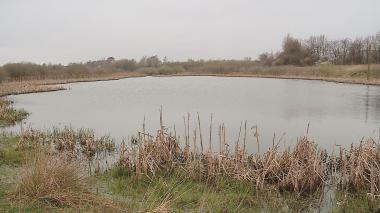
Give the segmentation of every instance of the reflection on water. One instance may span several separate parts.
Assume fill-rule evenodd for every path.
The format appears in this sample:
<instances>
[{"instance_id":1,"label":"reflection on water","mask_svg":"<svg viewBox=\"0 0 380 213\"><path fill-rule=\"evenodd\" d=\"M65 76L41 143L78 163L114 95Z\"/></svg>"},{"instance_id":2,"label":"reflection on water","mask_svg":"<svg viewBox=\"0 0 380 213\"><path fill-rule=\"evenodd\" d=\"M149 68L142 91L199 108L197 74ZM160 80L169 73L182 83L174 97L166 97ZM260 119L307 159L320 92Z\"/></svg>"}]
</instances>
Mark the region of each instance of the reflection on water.
<instances>
[{"instance_id":1,"label":"reflection on water","mask_svg":"<svg viewBox=\"0 0 380 213\"><path fill-rule=\"evenodd\" d=\"M286 132L286 145L294 144L298 136L306 134L307 125L310 121L309 135L323 147L334 150L335 144L347 145L358 141L364 136L378 137L380 118L380 87L359 85L338 84L318 81L289 80L253 78L195 77L146 77L100 82L67 84L70 90L47 93L19 95L10 97L15 101L17 107L26 109L32 113L28 121L33 127L42 128L49 128L54 125L71 125L76 128L83 127L93 128L99 134L109 133L117 138L126 137L136 133L142 126L144 115L146 119L147 129L152 131L159 126L159 111L161 104L164 110L164 121L168 126L173 128L175 123L178 134L183 130L183 116L190 112L194 128L196 124L196 113L200 112L204 134L209 131L209 116L213 112L214 124L225 123L228 137L232 143L237 140L241 121L248 120L249 127L258 125L260 135L261 147L271 146L274 131L278 136ZM249 151L253 152L257 149L252 130L247 136ZM218 126L214 125L213 129L214 139L218 138Z\"/></svg>"}]
</instances>

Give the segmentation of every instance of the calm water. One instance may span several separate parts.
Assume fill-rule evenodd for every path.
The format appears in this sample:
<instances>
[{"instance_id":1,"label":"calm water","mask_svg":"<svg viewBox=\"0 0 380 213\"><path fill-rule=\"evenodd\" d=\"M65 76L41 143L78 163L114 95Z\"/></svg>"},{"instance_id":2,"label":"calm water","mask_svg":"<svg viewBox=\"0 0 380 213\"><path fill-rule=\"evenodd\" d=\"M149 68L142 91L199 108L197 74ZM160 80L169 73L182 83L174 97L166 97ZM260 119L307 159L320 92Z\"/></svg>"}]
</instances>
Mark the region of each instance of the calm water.
<instances>
[{"instance_id":1,"label":"calm water","mask_svg":"<svg viewBox=\"0 0 380 213\"><path fill-rule=\"evenodd\" d=\"M307 125L310 121L309 136L319 143L323 148L334 149L336 143L346 146L354 142L358 142L363 136L378 138L380 123L380 87L357 85L349 85L315 81L250 78L200 77L145 77L101 82L77 83L66 85L70 90L55 92L12 96L17 108L24 108L32 113L27 122L34 127L44 129L54 126L71 125L76 128L83 127L93 128L98 134L109 134L118 139L132 135L142 128L143 120L145 115L147 129L152 131L159 126L159 109L162 104L164 115L164 123L173 129L175 123L178 134L184 130L183 116L191 112L192 128L196 125L196 113L200 112L204 139L208 143L209 120L212 112L214 119L213 143L217 148L217 124L225 123L227 130L227 136L232 145L237 139L241 122L247 120L249 128L257 124L262 148L271 145L274 131L278 138L282 133L286 133L285 137L286 145L293 145L298 137L306 134ZM256 143L253 137L253 133L250 129L247 136L248 149L253 153L256 149Z\"/></svg>"}]
</instances>

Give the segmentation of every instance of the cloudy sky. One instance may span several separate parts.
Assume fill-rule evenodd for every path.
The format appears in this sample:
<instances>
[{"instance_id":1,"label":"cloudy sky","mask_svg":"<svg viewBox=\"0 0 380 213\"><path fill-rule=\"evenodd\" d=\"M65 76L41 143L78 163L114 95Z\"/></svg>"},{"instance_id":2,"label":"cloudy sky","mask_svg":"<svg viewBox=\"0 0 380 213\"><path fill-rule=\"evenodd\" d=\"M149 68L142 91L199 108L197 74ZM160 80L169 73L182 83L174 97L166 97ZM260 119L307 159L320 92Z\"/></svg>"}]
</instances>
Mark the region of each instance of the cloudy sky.
<instances>
[{"instance_id":1,"label":"cloudy sky","mask_svg":"<svg viewBox=\"0 0 380 213\"><path fill-rule=\"evenodd\" d=\"M280 49L283 37L288 33L297 37L305 38L313 34L326 34L329 38L358 37L373 34L380 30L380 0L228 0L119 0L0 0L0 63L26 61L40 63L61 63L76 62L99 59L110 56L118 58L140 58L145 55L167 56L169 60L230 58L239 59L249 56L254 58L260 53L266 51L276 51Z\"/></svg>"}]
</instances>

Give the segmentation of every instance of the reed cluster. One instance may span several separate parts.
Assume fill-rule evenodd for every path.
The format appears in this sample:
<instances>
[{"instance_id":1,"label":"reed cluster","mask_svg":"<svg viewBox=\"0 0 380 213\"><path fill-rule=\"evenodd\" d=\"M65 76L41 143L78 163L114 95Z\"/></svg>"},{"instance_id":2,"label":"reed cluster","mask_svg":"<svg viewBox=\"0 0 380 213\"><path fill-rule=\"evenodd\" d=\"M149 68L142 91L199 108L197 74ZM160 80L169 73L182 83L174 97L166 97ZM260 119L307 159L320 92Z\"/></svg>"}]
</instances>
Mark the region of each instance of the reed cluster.
<instances>
[{"instance_id":1,"label":"reed cluster","mask_svg":"<svg viewBox=\"0 0 380 213\"><path fill-rule=\"evenodd\" d=\"M351 145L350 149L346 150L342 148L340 150L340 154L337 160L337 168L339 172L340 187L347 190L358 191L365 190L369 191L369 196L373 198L376 196L379 196L380 190L380 145L372 139L363 140L357 145Z\"/></svg>"},{"instance_id":2,"label":"reed cluster","mask_svg":"<svg viewBox=\"0 0 380 213\"><path fill-rule=\"evenodd\" d=\"M3 126L7 126L16 124L16 123L21 121L26 118L30 114L24 110L18 110L13 108L13 103L11 100L5 99L0 98L0 127Z\"/></svg>"},{"instance_id":3,"label":"reed cluster","mask_svg":"<svg viewBox=\"0 0 380 213\"><path fill-rule=\"evenodd\" d=\"M38 147L56 154L65 153L70 153L74 160L82 159L77 156L84 156L89 162L95 160L99 163L107 154L116 160L114 167L121 173L135 180L153 179L170 174L184 174L193 181L209 184L214 184L222 179L226 179L247 184L257 193L263 192L269 189L274 189L280 193L287 192L298 196L311 195L321 192L323 188L332 182L338 185L339 189L362 192L367 191L370 198L374 199L380 195L380 145L371 139L364 140L357 144L352 144L349 149L340 149L339 155L328 154L326 150L319 148L317 144L305 136L298 139L294 146L286 148L279 147L283 141L282 137L277 140L273 139L270 147L266 150L260 150L260 142L257 127L253 127L254 133L254 139L258 152L254 154L247 153L247 143L253 143L247 140L248 127L246 123L240 128L238 140L234 142L234 147L226 138L226 131L224 125L220 125L218 129L218 138L213 140L219 142L218 150L212 144L212 116L210 124L210 133L205 140L202 130L201 123L198 116L198 124L190 134L190 115L184 120L185 136L181 138L173 131L163 125L161 114L161 125L155 135L145 132L145 123L136 137L131 137L130 144L122 143L117 148L113 140L109 136L95 137L94 132L88 129L74 130L68 127L45 132L29 128L23 131L18 144L19 149L28 150Z\"/></svg>"},{"instance_id":4,"label":"reed cluster","mask_svg":"<svg viewBox=\"0 0 380 213\"><path fill-rule=\"evenodd\" d=\"M155 176L158 174L176 170L184 171L191 177L200 181L211 182L220 177L227 177L232 179L248 181L255 185L257 190L263 190L266 185L276 185L280 191L285 191L294 192L298 194L311 193L315 192L322 187L327 178L326 162L327 156L326 152L318 149L317 144L309 140L305 137L300 139L293 150L280 151L279 146L279 142L266 151L261 154L254 154L248 155L246 151L245 142L241 144L237 141L234 151L230 154L225 138L223 126L220 129L220 148L218 152L213 152L210 144L208 149L203 151L197 149L197 144L203 147L202 140L198 142L196 137L200 134L195 134L193 138L193 144L190 148L189 136L186 136L185 147L181 148L179 145L178 138L173 134L168 132L167 128L163 127L157 131L156 136L140 132L138 137L133 139L133 147L127 148L123 144L121 148L118 166L128 170L139 179L142 176Z\"/></svg>"},{"instance_id":5,"label":"reed cluster","mask_svg":"<svg viewBox=\"0 0 380 213\"><path fill-rule=\"evenodd\" d=\"M218 151L212 150L211 141L211 131L207 149L202 136L199 117L198 126L194 129L192 138L189 133L189 121L185 119L185 135L183 143L175 133L171 132L162 124L156 135L147 134L144 129L136 138L132 138L132 142L130 148L123 144L120 149L118 166L126 170L138 179L143 176L154 177L162 173L179 171L184 172L190 177L196 180L209 183L221 177L245 181L254 185L257 191L265 190L268 186L275 187L280 192L292 192L299 195L312 194L319 191L329 183L339 183L340 189L359 191L369 191L372 198L380 196L380 145L372 139L364 140L357 144L352 144L350 150L340 149L340 155L328 154L326 150L319 148L317 144L306 137L299 138L295 146L284 149L280 149L281 137L278 141L272 140L272 146L267 150L253 154L246 153L246 144L247 124L239 134L239 138L235 143L234 150L230 150L225 134L225 129L224 125L219 126L219 147ZM260 150L260 142L256 127L255 136L258 150Z\"/></svg>"},{"instance_id":6,"label":"reed cluster","mask_svg":"<svg viewBox=\"0 0 380 213\"><path fill-rule=\"evenodd\" d=\"M18 145L18 148L22 150L33 148L37 146L41 146L47 147L54 151L59 152L68 151L66 152L72 153L73 156L82 156L90 160L97 159L101 159L114 151L115 151L115 144L113 139L109 135L98 137L96 137L93 130L87 129L83 129L75 130L69 127L62 128L55 128L51 131L42 131L31 128L28 128L22 132Z\"/></svg>"}]
</instances>

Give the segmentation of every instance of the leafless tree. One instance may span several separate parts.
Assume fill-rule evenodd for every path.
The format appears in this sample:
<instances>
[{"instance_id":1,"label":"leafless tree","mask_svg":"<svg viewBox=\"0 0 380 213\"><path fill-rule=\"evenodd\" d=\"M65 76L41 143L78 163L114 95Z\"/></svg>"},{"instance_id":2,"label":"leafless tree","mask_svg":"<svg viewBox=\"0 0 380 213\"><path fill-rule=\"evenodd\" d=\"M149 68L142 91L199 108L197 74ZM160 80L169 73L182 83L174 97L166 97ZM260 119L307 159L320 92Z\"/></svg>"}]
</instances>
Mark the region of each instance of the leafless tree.
<instances>
[{"instance_id":1,"label":"leafless tree","mask_svg":"<svg viewBox=\"0 0 380 213\"><path fill-rule=\"evenodd\" d=\"M376 60L376 64L378 64L380 61L380 31L379 31L376 36L375 39L374 44L375 56Z\"/></svg>"}]
</instances>

